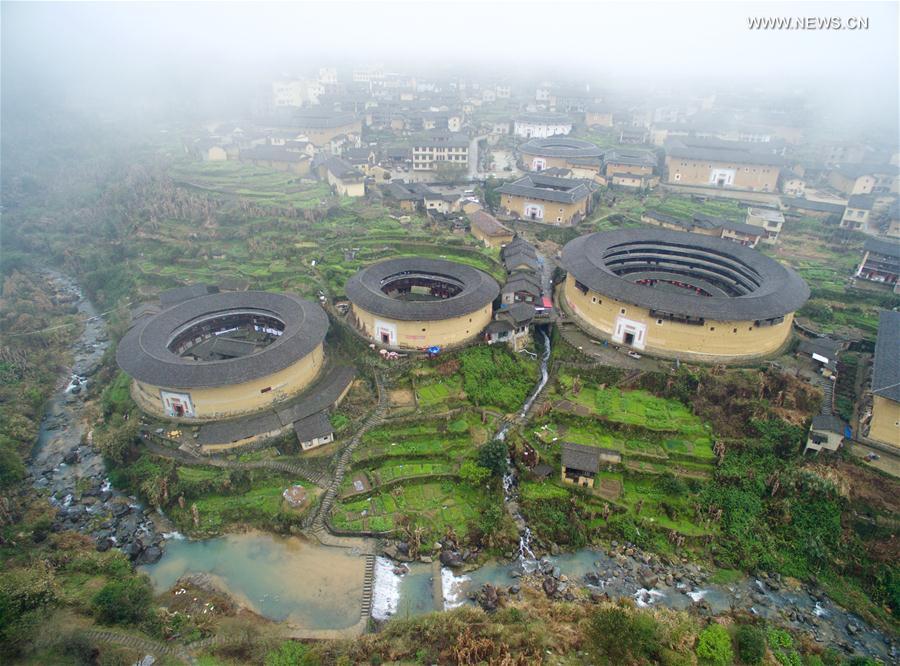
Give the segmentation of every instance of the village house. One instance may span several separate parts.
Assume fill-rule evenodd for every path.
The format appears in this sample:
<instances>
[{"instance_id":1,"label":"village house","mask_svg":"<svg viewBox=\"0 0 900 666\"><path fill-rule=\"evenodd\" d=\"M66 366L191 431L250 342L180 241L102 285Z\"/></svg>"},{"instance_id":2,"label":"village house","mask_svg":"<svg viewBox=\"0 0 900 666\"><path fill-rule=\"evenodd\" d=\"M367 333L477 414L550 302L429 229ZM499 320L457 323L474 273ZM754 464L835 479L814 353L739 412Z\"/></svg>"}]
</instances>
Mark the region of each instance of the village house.
<instances>
[{"instance_id":1,"label":"village house","mask_svg":"<svg viewBox=\"0 0 900 666\"><path fill-rule=\"evenodd\" d=\"M746 214L746 224L758 227L764 230L765 234L762 238L762 242L771 245L777 244L778 236L782 229L785 220L782 212L772 209L764 208L748 207Z\"/></svg>"},{"instance_id":2,"label":"village house","mask_svg":"<svg viewBox=\"0 0 900 666\"><path fill-rule=\"evenodd\" d=\"M845 348L846 343L826 337L801 340L797 350L798 355L810 358L824 377L830 378L836 374L837 370L838 354Z\"/></svg>"},{"instance_id":3,"label":"village house","mask_svg":"<svg viewBox=\"0 0 900 666\"><path fill-rule=\"evenodd\" d=\"M573 226L589 215L591 203L591 188L586 181L545 176L538 174L530 174L511 183L507 183L496 189L501 196L501 207L506 214L533 221L558 226Z\"/></svg>"},{"instance_id":4,"label":"village house","mask_svg":"<svg viewBox=\"0 0 900 666\"><path fill-rule=\"evenodd\" d=\"M528 113L517 117L514 121L513 135L524 138L547 138L552 136L567 135L572 131L573 124L570 118L564 114L552 113Z\"/></svg>"},{"instance_id":5,"label":"village house","mask_svg":"<svg viewBox=\"0 0 900 666\"><path fill-rule=\"evenodd\" d=\"M782 207L789 212L794 214L819 218L829 218L834 217L837 221L842 216L845 209L844 205L822 201L811 200L803 198L783 197L781 200Z\"/></svg>"},{"instance_id":6,"label":"village house","mask_svg":"<svg viewBox=\"0 0 900 666\"><path fill-rule=\"evenodd\" d=\"M829 171L827 180L828 184L838 191L846 195L863 195L872 193L876 185L877 179L866 166L857 164L846 164Z\"/></svg>"},{"instance_id":7,"label":"village house","mask_svg":"<svg viewBox=\"0 0 900 666\"><path fill-rule=\"evenodd\" d=\"M755 248L766 232L759 227L699 213L695 213L690 219L681 218L652 210L645 210L641 217L642 222L667 229L678 231L694 233L722 238L750 247Z\"/></svg>"},{"instance_id":8,"label":"village house","mask_svg":"<svg viewBox=\"0 0 900 666\"><path fill-rule=\"evenodd\" d=\"M881 311L876 341L871 390L873 397L872 414L867 437L875 441L889 446L896 450L900 449L900 352L900 312Z\"/></svg>"},{"instance_id":9,"label":"village house","mask_svg":"<svg viewBox=\"0 0 900 666\"><path fill-rule=\"evenodd\" d=\"M615 174L652 175L659 164L656 156L652 151L629 149L612 149L605 152L602 159L602 173L607 177L611 177Z\"/></svg>"},{"instance_id":10,"label":"village house","mask_svg":"<svg viewBox=\"0 0 900 666\"><path fill-rule=\"evenodd\" d=\"M302 450L306 451L334 441L334 435L332 426L326 411L320 411L305 418L295 421L293 425L296 436Z\"/></svg>"},{"instance_id":11,"label":"village house","mask_svg":"<svg viewBox=\"0 0 900 666\"><path fill-rule=\"evenodd\" d=\"M471 232L474 237L485 244L486 247L500 248L512 241L515 235L513 231L499 222L495 217L480 209L468 214Z\"/></svg>"},{"instance_id":12,"label":"village house","mask_svg":"<svg viewBox=\"0 0 900 666\"><path fill-rule=\"evenodd\" d=\"M295 113L291 125L300 133L306 136L309 141L319 148L326 147L331 148L331 140L342 135L352 135L357 137L361 135L362 125L361 120L352 114L317 108L303 109Z\"/></svg>"},{"instance_id":13,"label":"village house","mask_svg":"<svg viewBox=\"0 0 900 666\"><path fill-rule=\"evenodd\" d=\"M766 148L764 144L732 142L710 139L679 137L666 140L666 183L674 184L769 192L777 191L780 170L783 165L783 158Z\"/></svg>"},{"instance_id":14,"label":"village house","mask_svg":"<svg viewBox=\"0 0 900 666\"><path fill-rule=\"evenodd\" d=\"M517 271L538 273L541 268L534 246L527 242L520 236L516 236L511 242L502 248L501 253L501 258L508 275Z\"/></svg>"},{"instance_id":15,"label":"village house","mask_svg":"<svg viewBox=\"0 0 900 666\"><path fill-rule=\"evenodd\" d=\"M804 178L793 173L783 174L781 182L781 192L786 195L792 197L803 197L805 194L806 182Z\"/></svg>"},{"instance_id":16,"label":"village house","mask_svg":"<svg viewBox=\"0 0 900 666\"><path fill-rule=\"evenodd\" d=\"M898 285L898 278L900 278L900 242L893 240L886 240L871 238L866 240L862 259L854 276L862 279L894 286Z\"/></svg>"},{"instance_id":17,"label":"village house","mask_svg":"<svg viewBox=\"0 0 900 666\"><path fill-rule=\"evenodd\" d=\"M527 271L514 271L509 276L506 282L501 289L501 308L516 303L525 303L533 305L540 302L542 292L540 280L533 272Z\"/></svg>"},{"instance_id":18,"label":"village house","mask_svg":"<svg viewBox=\"0 0 900 666\"><path fill-rule=\"evenodd\" d=\"M611 110L607 108L598 106L590 106L585 110L584 117L586 127L613 127L613 115Z\"/></svg>"},{"instance_id":19,"label":"village house","mask_svg":"<svg viewBox=\"0 0 900 666\"><path fill-rule=\"evenodd\" d=\"M860 194L850 196L840 222L842 228L858 231L865 233L875 233L875 229L870 227L870 222L872 210L875 200L874 195Z\"/></svg>"},{"instance_id":20,"label":"village house","mask_svg":"<svg viewBox=\"0 0 900 666\"><path fill-rule=\"evenodd\" d=\"M822 449L830 451L837 451L843 441L846 425L840 418L831 414L821 414L813 416L811 427L803 453L805 454L809 451L815 451L817 455Z\"/></svg>"},{"instance_id":21,"label":"village house","mask_svg":"<svg viewBox=\"0 0 900 666\"><path fill-rule=\"evenodd\" d=\"M463 171L468 170L469 148L469 142L468 138L459 134L441 131L435 131L422 134L412 139L412 160L413 171L417 172L444 169Z\"/></svg>"},{"instance_id":22,"label":"village house","mask_svg":"<svg viewBox=\"0 0 900 666\"><path fill-rule=\"evenodd\" d=\"M533 321L535 312L533 304L517 303L495 312L494 318L485 329L485 341L489 344L505 342L516 352L526 347L530 340L530 327Z\"/></svg>"},{"instance_id":23,"label":"village house","mask_svg":"<svg viewBox=\"0 0 900 666\"><path fill-rule=\"evenodd\" d=\"M614 464L620 464L622 459L621 454L615 450L591 446L582 445L570 442L562 442L561 480L565 483L593 488L596 476L599 471L601 463Z\"/></svg>"},{"instance_id":24,"label":"village house","mask_svg":"<svg viewBox=\"0 0 900 666\"><path fill-rule=\"evenodd\" d=\"M269 168L274 170L285 171L304 176L309 173L311 161L307 153L291 150L284 146L261 145L240 150L239 159L243 162L247 162L256 166Z\"/></svg>"},{"instance_id":25,"label":"village house","mask_svg":"<svg viewBox=\"0 0 900 666\"><path fill-rule=\"evenodd\" d=\"M365 176L358 170L346 161L338 157L331 157L324 161L320 169L320 174L339 196L360 197L365 196Z\"/></svg>"},{"instance_id":26,"label":"village house","mask_svg":"<svg viewBox=\"0 0 900 666\"><path fill-rule=\"evenodd\" d=\"M229 159L229 148L226 143L219 138L214 137L208 138L199 138L194 140L190 145L186 147L187 152L205 162L210 162L225 161Z\"/></svg>"},{"instance_id":27,"label":"village house","mask_svg":"<svg viewBox=\"0 0 900 666\"><path fill-rule=\"evenodd\" d=\"M722 220L721 225L721 238L727 239L748 247L755 248L760 240L765 237L766 231L756 226L728 220Z\"/></svg>"}]
</instances>

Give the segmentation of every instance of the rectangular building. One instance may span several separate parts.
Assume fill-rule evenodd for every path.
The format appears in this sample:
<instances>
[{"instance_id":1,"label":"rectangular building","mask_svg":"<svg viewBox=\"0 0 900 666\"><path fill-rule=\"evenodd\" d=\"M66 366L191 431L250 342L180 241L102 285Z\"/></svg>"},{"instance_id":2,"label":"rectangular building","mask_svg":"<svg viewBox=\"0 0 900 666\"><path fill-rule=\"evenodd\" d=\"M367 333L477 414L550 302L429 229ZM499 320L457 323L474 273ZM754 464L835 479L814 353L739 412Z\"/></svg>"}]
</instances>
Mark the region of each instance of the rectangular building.
<instances>
[{"instance_id":1,"label":"rectangular building","mask_svg":"<svg viewBox=\"0 0 900 666\"><path fill-rule=\"evenodd\" d=\"M591 189L587 181L530 174L511 183L507 183L496 189L501 195L501 207L506 213L520 218L557 226L574 226L590 213Z\"/></svg>"},{"instance_id":2,"label":"rectangular building","mask_svg":"<svg viewBox=\"0 0 900 666\"><path fill-rule=\"evenodd\" d=\"M876 342L871 391L873 395L872 415L868 434L868 438L892 447L900 451L900 312L881 311Z\"/></svg>"},{"instance_id":3,"label":"rectangular building","mask_svg":"<svg viewBox=\"0 0 900 666\"><path fill-rule=\"evenodd\" d=\"M767 192L777 192L780 172L785 160L764 144L736 142L686 137L677 137L666 140L666 182L672 184Z\"/></svg>"},{"instance_id":4,"label":"rectangular building","mask_svg":"<svg viewBox=\"0 0 900 666\"><path fill-rule=\"evenodd\" d=\"M466 136L456 133L436 131L422 134L412 140L413 171L433 171L441 169L466 171L468 167L469 151L469 140Z\"/></svg>"}]
</instances>

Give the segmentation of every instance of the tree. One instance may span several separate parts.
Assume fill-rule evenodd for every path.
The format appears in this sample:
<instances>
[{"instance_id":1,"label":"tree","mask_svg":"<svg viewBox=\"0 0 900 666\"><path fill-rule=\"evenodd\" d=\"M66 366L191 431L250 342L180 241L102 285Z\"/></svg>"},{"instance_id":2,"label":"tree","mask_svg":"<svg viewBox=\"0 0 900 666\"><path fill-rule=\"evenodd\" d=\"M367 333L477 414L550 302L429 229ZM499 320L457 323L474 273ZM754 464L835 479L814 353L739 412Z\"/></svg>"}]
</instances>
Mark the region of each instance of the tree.
<instances>
[{"instance_id":1,"label":"tree","mask_svg":"<svg viewBox=\"0 0 900 666\"><path fill-rule=\"evenodd\" d=\"M468 459L460 466L459 473L460 478L469 485L475 486L479 486L485 482L491 475L491 470Z\"/></svg>"},{"instance_id":2,"label":"tree","mask_svg":"<svg viewBox=\"0 0 900 666\"><path fill-rule=\"evenodd\" d=\"M727 631L722 625L712 624L700 633L696 653L701 663L713 666L729 666L734 660L731 639Z\"/></svg>"},{"instance_id":3,"label":"tree","mask_svg":"<svg viewBox=\"0 0 900 666\"><path fill-rule=\"evenodd\" d=\"M632 661L653 660L660 647L658 627L655 621L650 615L643 613L632 613L621 607L608 607L597 610L592 617L588 631L589 640L596 656L605 663L618 665Z\"/></svg>"},{"instance_id":4,"label":"tree","mask_svg":"<svg viewBox=\"0 0 900 666\"><path fill-rule=\"evenodd\" d=\"M121 581L112 581L106 584L92 599L92 608L101 622L108 624L137 624L146 619L149 615L153 601L153 594L149 581L144 577L137 576Z\"/></svg>"},{"instance_id":5,"label":"tree","mask_svg":"<svg viewBox=\"0 0 900 666\"><path fill-rule=\"evenodd\" d=\"M139 423L137 419L133 418L126 421L120 415L116 414L110 420L105 431L98 436L98 445L104 457L115 464L122 464L127 458L133 444L138 440L139 428Z\"/></svg>"},{"instance_id":6,"label":"tree","mask_svg":"<svg viewBox=\"0 0 900 666\"><path fill-rule=\"evenodd\" d=\"M14 448L13 442L4 436L0 436L0 488L5 488L23 479L25 475L25 468L21 458Z\"/></svg>"},{"instance_id":7,"label":"tree","mask_svg":"<svg viewBox=\"0 0 900 666\"><path fill-rule=\"evenodd\" d=\"M737 651L739 658L744 664L753 665L760 664L765 656L766 650L766 642L764 630L752 625L743 625L739 627L736 635Z\"/></svg>"},{"instance_id":8,"label":"tree","mask_svg":"<svg viewBox=\"0 0 900 666\"><path fill-rule=\"evenodd\" d=\"M488 470L492 476L502 476L507 470L507 462L508 452L506 444L501 440L495 439L490 441L481 447L478 452L477 461L478 465Z\"/></svg>"}]
</instances>

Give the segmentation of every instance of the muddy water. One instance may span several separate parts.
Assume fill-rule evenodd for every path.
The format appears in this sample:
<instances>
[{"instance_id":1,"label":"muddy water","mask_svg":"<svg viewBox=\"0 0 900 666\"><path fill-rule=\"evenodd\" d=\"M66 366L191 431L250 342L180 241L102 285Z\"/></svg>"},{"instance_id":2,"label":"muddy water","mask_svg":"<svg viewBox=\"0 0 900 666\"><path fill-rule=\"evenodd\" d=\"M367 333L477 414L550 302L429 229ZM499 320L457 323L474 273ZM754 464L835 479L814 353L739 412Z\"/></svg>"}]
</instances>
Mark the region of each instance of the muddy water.
<instances>
[{"instance_id":1,"label":"muddy water","mask_svg":"<svg viewBox=\"0 0 900 666\"><path fill-rule=\"evenodd\" d=\"M312 629L338 629L351 626L359 620L365 560L346 549L325 547L294 537L284 538L258 532L249 532L205 540L171 539L167 542L166 554L159 562L142 568L151 578L156 589L161 592L170 589L180 577L190 574L209 574L223 590L244 606L265 617Z\"/></svg>"}]
</instances>

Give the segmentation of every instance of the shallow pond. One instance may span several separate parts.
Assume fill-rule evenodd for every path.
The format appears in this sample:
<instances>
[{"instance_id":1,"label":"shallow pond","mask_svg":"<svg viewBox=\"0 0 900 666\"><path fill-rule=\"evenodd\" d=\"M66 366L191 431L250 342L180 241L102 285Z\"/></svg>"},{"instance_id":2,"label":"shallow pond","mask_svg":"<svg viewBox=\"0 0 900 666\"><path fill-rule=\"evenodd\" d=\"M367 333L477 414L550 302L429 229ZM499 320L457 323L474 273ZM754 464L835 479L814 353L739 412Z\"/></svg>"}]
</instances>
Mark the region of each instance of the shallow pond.
<instances>
[{"instance_id":1,"label":"shallow pond","mask_svg":"<svg viewBox=\"0 0 900 666\"><path fill-rule=\"evenodd\" d=\"M221 587L240 603L261 615L277 621L286 621L306 628L319 629L348 627L359 621L365 562L363 558L345 549L323 547L295 537L284 538L256 532L250 532L205 540L171 539L167 542L165 555L158 563L142 568L151 578L156 589L161 592L169 589L185 574L205 573L213 577Z\"/></svg>"}]
</instances>

